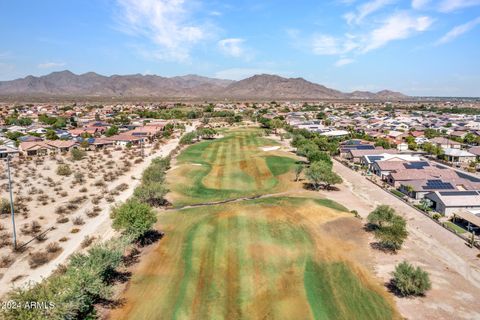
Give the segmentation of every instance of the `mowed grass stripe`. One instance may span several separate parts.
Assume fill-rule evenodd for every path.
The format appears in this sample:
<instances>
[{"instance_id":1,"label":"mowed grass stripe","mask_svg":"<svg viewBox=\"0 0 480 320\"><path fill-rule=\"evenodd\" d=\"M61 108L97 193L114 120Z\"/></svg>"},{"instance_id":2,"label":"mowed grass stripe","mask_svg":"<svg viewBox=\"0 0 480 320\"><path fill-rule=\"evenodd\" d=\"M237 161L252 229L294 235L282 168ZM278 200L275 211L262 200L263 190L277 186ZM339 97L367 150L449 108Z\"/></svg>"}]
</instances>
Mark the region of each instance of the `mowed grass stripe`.
<instances>
[{"instance_id":1,"label":"mowed grass stripe","mask_svg":"<svg viewBox=\"0 0 480 320\"><path fill-rule=\"evenodd\" d=\"M225 319L242 319L242 312L240 304L240 274L239 270L241 266L239 264L237 252L237 247L239 244L239 233L237 221L237 217L233 216L228 218L228 228L229 232L227 240L228 246L226 255L227 261L227 268L225 276L226 289L225 293Z\"/></svg>"},{"instance_id":2,"label":"mowed grass stripe","mask_svg":"<svg viewBox=\"0 0 480 320\"><path fill-rule=\"evenodd\" d=\"M202 244L204 248L201 248L202 252L200 259L200 269L198 273L199 274L197 282L197 286L191 309L191 314L194 315L198 314L202 314L201 310L202 306L205 306L205 296L208 300L209 279L210 279L214 276L215 268L215 249L222 239L219 238L219 230L218 219L214 219L211 223L212 230L208 237L207 245ZM208 310L202 310L204 312Z\"/></svg>"},{"instance_id":3,"label":"mowed grass stripe","mask_svg":"<svg viewBox=\"0 0 480 320\"><path fill-rule=\"evenodd\" d=\"M200 275L199 273L201 260L198 258L201 257L204 247L204 243L208 243L208 239L212 228L212 217L197 223L188 231L185 247L182 252L184 263L184 272L174 307L173 319L181 319L188 318L190 314L197 283L194 279L198 279Z\"/></svg>"},{"instance_id":4,"label":"mowed grass stripe","mask_svg":"<svg viewBox=\"0 0 480 320\"><path fill-rule=\"evenodd\" d=\"M224 294L226 285L225 281L226 267L226 256L228 249L228 244L225 240L228 236L229 232L228 225L228 218L216 216L216 223L217 233L220 240L212 249L213 253L212 263L214 272L208 280L209 283L207 292L203 299L201 311L199 314L195 315L197 319L224 319L224 305L223 301L225 298ZM209 248L211 244L204 244Z\"/></svg>"},{"instance_id":5,"label":"mowed grass stripe","mask_svg":"<svg viewBox=\"0 0 480 320\"><path fill-rule=\"evenodd\" d=\"M313 313L316 320L343 319L376 320L393 319L392 309L381 295L372 289L362 283L358 276L354 274L349 266L343 262L339 262L329 263L325 262L317 263L312 259L308 259L305 267L304 284L309 302Z\"/></svg>"},{"instance_id":6,"label":"mowed grass stripe","mask_svg":"<svg viewBox=\"0 0 480 320\"><path fill-rule=\"evenodd\" d=\"M254 265L248 250L253 243L251 241L251 236L248 222L249 218L246 217L243 211L237 215L238 239L238 243L236 247L236 252L238 261L240 268L239 272L240 290L238 302L242 311L242 314L246 315L250 315L249 304L254 298L253 294L254 284Z\"/></svg>"}]
</instances>

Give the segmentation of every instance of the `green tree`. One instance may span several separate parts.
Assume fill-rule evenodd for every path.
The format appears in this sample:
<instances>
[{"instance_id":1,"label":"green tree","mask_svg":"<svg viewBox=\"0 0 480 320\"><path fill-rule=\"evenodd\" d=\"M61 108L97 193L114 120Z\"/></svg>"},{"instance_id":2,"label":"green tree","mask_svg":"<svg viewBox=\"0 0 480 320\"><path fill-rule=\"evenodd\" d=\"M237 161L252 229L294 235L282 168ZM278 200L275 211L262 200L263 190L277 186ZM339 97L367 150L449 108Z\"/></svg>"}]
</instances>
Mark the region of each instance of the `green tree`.
<instances>
[{"instance_id":1,"label":"green tree","mask_svg":"<svg viewBox=\"0 0 480 320\"><path fill-rule=\"evenodd\" d=\"M329 188L333 184L341 183L342 179L338 175L332 171L332 167L327 163L323 161L316 161L318 162L313 162L310 166L306 171L305 175L310 181L314 187L314 189L318 191L323 183L325 188Z\"/></svg>"},{"instance_id":2,"label":"green tree","mask_svg":"<svg viewBox=\"0 0 480 320\"><path fill-rule=\"evenodd\" d=\"M46 139L49 140L57 140L58 138L58 137L55 131L50 129L48 129L45 135Z\"/></svg>"},{"instance_id":3,"label":"green tree","mask_svg":"<svg viewBox=\"0 0 480 320\"><path fill-rule=\"evenodd\" d=\"M197 133L195 132L187 132L189 133L185 133L181 138L179 142L182 145L192 144L197 137Z\"/></svg>"},{"instance_id":4,"label":"green tree","mask_svg":"<svg viewBox=\"0 0 480 320\"><path fill-rule=\"evenodd\" d=\"M164 186L163 182L150 182L141 185L134 190L134 197L138 199L140 202L148 204L152 206L158 206L163 205L165 201L164 196L170 191Z\"/></svg>"},{"instance_id":5,"label":"green tree","mask_svg":"<svg viewBox=\"0 0 480 320\"><path fill-rule=\"evenodd\" d=\"M128 200L124 203L113 208L111 215L113 221L112 225L114 229L123 231L126 234L135 238L139 238L152 228L153 224L157 221L156 215L152 208L148 205L139 201L135 198L133 198Z\"/></svg>"},{"instance_id":6,"label":"green tree","mask_svg":"<svg viewBox=\"0 0 480 320\"><path fill-rule=\"evenodd\" d=\"M405 296L412 295L424 295L427 290L431 289L431 282L428 273L417 266L416 268L412 265L407 262L408 261L403 261L396 266L393 275L392 284L394 285L401 295Z\"/></svg>"},{"instance_id":7,"label":"green tree","mask_svg":"<svg viewBox=\"0 0 480 320\"><path fill-rule=\"evenodd\" d=\"M399 250L408 235L406 228L406 222L404 218L396 214L394 209L386 205L382 205L378 207L368 215L367 220L370 225L374 230L375 236L382 247L394 251Z\"/></svg>"},{"instance_id":8,"label":"green tree","mask_svg":"<svg viewBox=\"0 0 480 320\"><path fill-rule=\"evenodd\" d=\"M275 135L276 134L278 133L278 129L280 129L282 128L284 123L279 119L273 119L271 122L271 127L274 131Z\"/></svg>"},{"instance_id":9,"label":"green tree","mask_svg":"<svg viewBox=\"0 0 480 320\"><path fill-rule=\"evenodd\" d=\"M110 126L105 132L105 136L110 137L115 135L118 134L119 130L118 126L114 125Z\"/></svg>"},{"instance_id":10,"label":"green tree","mask_svg":"<svg viewBox=\"0 0 480 320\"><path fill-rule=\"evenodd\" d=\"M317 150L312 150L314 151L308 151L307 154L307 158L310 163L314 162L321 161L328 163L331 167L333 164L330 155L325 152Z\"/></svg>"},{"instance_id":11,"label":"green tree","mask_svg":"<svg viewBox=\"0 0 480 320\"><path fill-rule=\"evenodd\" d=\"M376 228L380 228L381 227L385 224L391 221L395 215L395 210L389 206L387 205L380 205L368 215L367 219L368 223L372 225Z\"/></svg>"}]
</instances>

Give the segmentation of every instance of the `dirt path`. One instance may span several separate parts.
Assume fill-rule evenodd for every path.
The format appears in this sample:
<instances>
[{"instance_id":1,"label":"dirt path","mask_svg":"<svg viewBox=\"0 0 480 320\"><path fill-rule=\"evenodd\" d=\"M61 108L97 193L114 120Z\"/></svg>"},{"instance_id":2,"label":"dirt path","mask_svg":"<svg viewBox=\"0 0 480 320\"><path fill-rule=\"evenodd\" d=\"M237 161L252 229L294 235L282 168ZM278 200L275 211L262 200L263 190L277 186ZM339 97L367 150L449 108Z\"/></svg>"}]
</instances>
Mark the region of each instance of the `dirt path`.
<instances>
[{"instance_id":1,"label":"dirt path","mask_svg":"<svg viewBox=\"0 0 480 320\"><path fill-rule=\"evenodd\" d=\"M404 316L413 319L427 318L446 319L480 319L480 305L477 301L480 297L480 260L477 256L480 252L476 249L469 248L461 239L432 221L395 197L387 193L377 186L368 181L360 174L349 169L335 161L334 169L344 180L339 192L324 192L325 196L344 205L349 208L357 210L364 219L374 207L380 204L390 205L407 219L409 235L404 247L398 255L388 255L375 251L376 265L376 274L387 282L394 268L395 264L405 259L415 264L423 267L431 274L433 287L425 298L405 299L396 299L398 307Z\"/></svg>"},{"instance_id":2,"label":"dirt path","mask_svg":"<svg viewBox=\"0 0 480 320\"><path fill-rule=\"evenodd\" d=\"M37 282L47 277L60 265L66 262L69 257L75 252L81 249L81 243L85 236L94 236L102 241L110 239L116 232L111 228L110 211L111 206L107 206L97 217L86 220L86 222L78 233L74 234L69 233L65 234L58 234L57 239L63 236L67 236L71 239L63 245L63 250L61 254L47 264L31 270L26 262L27 257L26 255L19 259L12 265L7 270L4 275L0 280L0 297L16 286L22 286L31 282ZM121 178L117 183L128 182L129 188L115 197L115 202L121 202L127 200L133 193L133 191L140 181L139 179L133 180L129 177L134 176L138 178L154 158L167 156L173 150L178 146L179 139L175 138L162 145L158 151L152 155L146 157L142 163L136 164L132 172L127 176ZM19 276L23 276L14 282L11 281ZM193 127L188 127L186 131L191 131ZM50 241L58 240L50 237Z\"/></svg>"}]
</instances>

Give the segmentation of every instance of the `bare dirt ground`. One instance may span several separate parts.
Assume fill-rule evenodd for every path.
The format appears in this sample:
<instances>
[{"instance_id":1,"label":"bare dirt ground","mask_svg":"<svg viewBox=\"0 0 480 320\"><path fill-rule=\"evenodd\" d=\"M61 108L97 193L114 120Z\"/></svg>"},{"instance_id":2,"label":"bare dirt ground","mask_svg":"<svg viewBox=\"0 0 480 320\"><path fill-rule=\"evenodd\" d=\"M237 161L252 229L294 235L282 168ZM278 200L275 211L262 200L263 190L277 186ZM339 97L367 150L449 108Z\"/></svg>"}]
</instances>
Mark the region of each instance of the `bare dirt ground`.
<instances>
[{"instance_id":1,"label":"bare dirt ground","mask_svg":"<svg viewBox=\"0 0 480 320\"><path fill-rule=\"evenodd\" d=\"M333 169L345 179L338 192L324 192L325 196L344 205L350 209L356 209L364 219L377 205L384 204L390 205L407 219L409 236L402 250L396 255L386 254L374 249L375 264L374 268L378 277L388 282L396 264L404 260L420 266L429 272L432 280L432 288L425 297L409 298L396 298L397 305L402 315L409 319L480 319L480 265L479 250L470 248L462 240L401 201L365 179L361 174L352 171L341 164L335 161Z\"/></svg>"},{"instance_id":2,"label":"bare dirt ground","mask_svg":"<svg viewBox=\"0 0 480 320\"><path fill-rule=\"evenodd\" d=\"M87 236L99 240L106 240L115 234L111 227L109 216L110 210L114 204L128 199L139 182L142 173L153 158L165 156L178 146L179 138L174 138L155 149L150 145L144 149L145 158L140 158L141 150L112 150L106 155L101 152L88 152L86 159L72 162L63 156L62 159L46 157L41 165L35 163L18 166L12 172L14 179L23 181L20 185L16 185L15 199L23 198L27 214L16 215L17 232L20 242L30 241L37 233L19 231L24 226L31 226L32 221L37 221L41 231L51 230L45 233L46 240L33 240L24 252L14 253L11 245L0 248L0 258L8 256L13 260L0 270L0 298L14 286L20 286L32 281L36 282L49 275L73 253L85 247L84 240ZM32 252L48 252L47 248L50 243L58 243L61 249L50 256L52 260L33 269L29 263ZM70 165L73 172L69 177L58 176L55 171L60 161ZM11 231L10 215L3 215L0 221L5 230L0 232L10 235ZM84 172L84 181L74 184L74 172ZM106 180L106 174L116 175L112 181ZM3 189L0 197L7 198L7 195ZM44 202L37 199L41 197L49 196ZM26 166L36 170L26 171ZM81 224L78 223L77 217L81 217ZM32 192L32 190L43 190L38 195L38 191ZM59 207L65 208L59 213ZM58 219L67 217L67 221ZM66 209L71 203L76 204ZM131 165L125 165L128 160ZM0 183L5 184L4 178ZM88 191L81 191L84 187Z\"/></svg>"}]
</instances>

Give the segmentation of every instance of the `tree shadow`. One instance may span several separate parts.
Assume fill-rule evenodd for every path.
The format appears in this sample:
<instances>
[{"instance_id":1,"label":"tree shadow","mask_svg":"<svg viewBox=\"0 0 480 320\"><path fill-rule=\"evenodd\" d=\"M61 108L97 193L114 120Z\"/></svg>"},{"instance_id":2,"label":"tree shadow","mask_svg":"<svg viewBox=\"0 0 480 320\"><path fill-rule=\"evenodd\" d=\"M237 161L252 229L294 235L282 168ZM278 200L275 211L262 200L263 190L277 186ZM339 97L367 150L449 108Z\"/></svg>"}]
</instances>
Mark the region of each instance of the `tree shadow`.
<instances>
[{"instance_id":1,"label":"tree shadow","mask_svg":"<svg viewBox=\"0 0 480 320\"><path fill-rule=\"evenodd\" d=\"M139 238L138 237L137 243L140 247L144 247L152 244L158 241L163 238L164 234L163 232L156 230L149 230Z\"/></svg>"},{"instance_id":2,"label":"tree shadow","mask_svg":"<svg viewBox=\"0 0 480 320\"><path fill-rule=\"evenodd\" d=\"M382 252L387 254L396 255L397 253L398 252L394 249L390 247L384 245L379 242L373 242L369 244L371 248Z\"/></svg>"}]
</instances>

